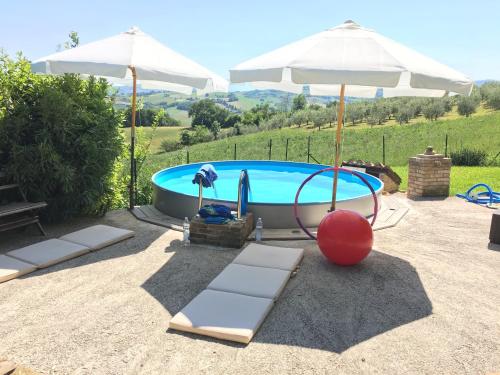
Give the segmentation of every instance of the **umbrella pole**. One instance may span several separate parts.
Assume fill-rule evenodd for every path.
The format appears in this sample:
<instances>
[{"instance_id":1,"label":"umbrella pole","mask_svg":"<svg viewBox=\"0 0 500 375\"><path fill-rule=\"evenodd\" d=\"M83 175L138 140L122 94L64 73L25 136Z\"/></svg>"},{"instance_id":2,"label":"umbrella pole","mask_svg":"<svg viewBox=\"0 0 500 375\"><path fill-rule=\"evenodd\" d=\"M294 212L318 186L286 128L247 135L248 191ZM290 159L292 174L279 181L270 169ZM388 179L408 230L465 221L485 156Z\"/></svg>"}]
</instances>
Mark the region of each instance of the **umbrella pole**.
<instances>
[{"instance_id":1,"label":"umbrella pole","mask_svg":"<svg viewBox=\"0 0 500 375\"><path fill-rule=\"evenodd\" d=\"M133 79L133 92L132 99L131 122L131 133L130 156L130 175L129 198L129 208L133 209L135 205L135 183L136 179L135 160L135 132L136 112L136 108L137 80L135 67L129 65L129 68L131 71Z\"/></svg>"},{"instance_id":2,"label":"umbrella pole","mask_svg":"<svg viewBox=\"0 0 500 375\"><path fill-rule=\"evenodd\" d=\"M345 89L345 84L341 84L338 114L338 119L336 134L335 155L335 159L334 166L339 167L340 156L341 134L343 122L345 101L344 99ZM338 176L339 172L336 170L334 173L333 187L331 208L330 211L335 211L336 205L336 201L338 181Z\"/></svg>"}]
</instances>

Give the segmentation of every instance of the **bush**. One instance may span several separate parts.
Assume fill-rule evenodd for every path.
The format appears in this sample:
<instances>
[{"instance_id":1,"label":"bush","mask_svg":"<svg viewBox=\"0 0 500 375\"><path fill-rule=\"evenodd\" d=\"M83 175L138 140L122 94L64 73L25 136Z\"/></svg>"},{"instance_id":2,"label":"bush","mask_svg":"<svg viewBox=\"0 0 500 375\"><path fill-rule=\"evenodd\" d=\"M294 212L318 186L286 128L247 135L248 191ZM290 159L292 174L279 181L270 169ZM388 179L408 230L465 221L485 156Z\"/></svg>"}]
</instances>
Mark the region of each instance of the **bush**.
<instances>
[{"instance_id":1,"label":"bush","mask_svg":"<svg viewBox=\"0 0 500 375\"><path fill-rule=\"evenodd\" d=\"M453 165L460 166L478 166L485 165L487 156L486 152L479 150L464 148L455 152L451 152L451 157Z\"/></svg>"},{"instance_id":2,"label":"bush","mask_svg":"<svg viewBox=\"0 0 500 375\"><path fill-rule=\"evenodd\" d=\"M259 132L261 129L256 125L245 125L240 123L235 125L236 133L238 135L243 135L255 133Z\"/></svg>"},{"instance_id":3,"label":"bush","mask_svg":"<svg viewBox=\"0 0 500 375\"><path fill-rule=\"evenodd\" d=\"M43 219L53 221L81 214L102 214L109 208L123 205L118 166L115 162L124 150L122 137L119 130L122 118L113 108L112 101L107 98L110 87L106 81L93 78L83 80L74 74L55 77L37 76L31 73L29 62L21 57L16 62L5 56L0 56L0 142L0 168L5 170L8 180L20 184L30 200L35 201L46 200L49 206L41 212Z\"/></svg>"},{"instance_id":4,"label":"bush","mask_svg":"<svg viewBox=\"0 0 500 375\"><path fill-rule=\"evenodd\" d=\"M197 125L191 130L184 130L181 134L181 144L186 146L193 145L199 143L208 142L214 140L213 134L204 126Z\"/></svg>"},{"instance_id":5,"label":"bush","mask_svg":"<svg viewBox=\"0 0 500 375\"><path fill-rule=\"evenodd\" d=\"M176 151L182 148L183 146L182 144L176 141L168 139L163 139L160 145L160 147L163 152L167 152Z\"/></svg>"}]
</instances>

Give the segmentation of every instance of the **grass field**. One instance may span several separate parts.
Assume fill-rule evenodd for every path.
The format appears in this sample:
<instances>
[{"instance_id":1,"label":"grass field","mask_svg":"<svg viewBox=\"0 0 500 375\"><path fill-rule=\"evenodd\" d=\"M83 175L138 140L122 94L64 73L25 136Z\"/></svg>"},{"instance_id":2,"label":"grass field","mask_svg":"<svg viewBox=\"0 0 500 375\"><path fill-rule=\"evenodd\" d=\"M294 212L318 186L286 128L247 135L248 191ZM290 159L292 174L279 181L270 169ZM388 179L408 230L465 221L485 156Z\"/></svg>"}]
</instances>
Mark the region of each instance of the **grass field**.
<instances>
[{"instance_id":1,"label":"grass field","mask_svg":"<svg viewBox=\"0 0 500 375\"><path fill-rule=\"evenodd\" d=\"M153 153L157 153L161 150L160 147L162 140L173 140L178 141L180 134L185 128L181 126L179 127L161 127L157 128L154 136L151 143L151 150ZM137 127L137 136L139 141L149 139L153 128L147 127ZM126 143L130 143L130 128L123 128L122 131L124 135Z\"/></svg>"},{"instance_id":2,"label":"grass field","mask_svg":"<svg viewBox=\"0 0 500 375\"><path fill-rule=\"evenodd\" d=\"M448 152L465 147L485 150L492 158L500 152L500 111L479 116L407 125L391 125L369 128L348 127L344 130L343 159L359 159L375 161L383 161L382 138L385 137L386 164L398 166L406 165L409 157L424 151L426 146L431 145L439 152L445 152L445 138L448 133ZM217 141L192 146L189 151L191 161L234 159L234 144L237 149L237 159L269 159L269 141L272 140L272 159L285 160L286 144L288 138L288 160L307 161L307 145L309 136L311 154L319 163L332 164L334 144L334 128L325 128L320 131L310 128L285 128L280 130L276 130L229 138ZM179 159L176 153L156 155L156 162L170 164L169 159ZM169 136L174 136L177 127ZM159 132L156 138L163 137Z\"/></svg>"}]
</instances>

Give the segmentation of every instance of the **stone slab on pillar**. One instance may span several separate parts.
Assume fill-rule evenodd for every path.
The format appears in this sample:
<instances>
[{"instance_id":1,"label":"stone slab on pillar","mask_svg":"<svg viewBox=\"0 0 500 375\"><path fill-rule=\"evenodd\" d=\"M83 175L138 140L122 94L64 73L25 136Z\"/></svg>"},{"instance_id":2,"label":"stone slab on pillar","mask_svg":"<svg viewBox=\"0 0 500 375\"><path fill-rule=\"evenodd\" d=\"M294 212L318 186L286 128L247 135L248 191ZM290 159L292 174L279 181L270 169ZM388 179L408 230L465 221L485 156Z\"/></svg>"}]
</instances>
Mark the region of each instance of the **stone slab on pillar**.
<instances>
[{"instance_id":1,"label":"stone slab on pillar","mask_svg":"<svg viewBox=\"0 0 500 375\"><path fill-rule=\"evenodd\" d=\"M409 164L408 187L407 193L409 198L430 197L444 197L449 195L451 164L451 159L441 154L436 154L430 145L425 152L409 159Z\"/></svg>"}]
</instances>

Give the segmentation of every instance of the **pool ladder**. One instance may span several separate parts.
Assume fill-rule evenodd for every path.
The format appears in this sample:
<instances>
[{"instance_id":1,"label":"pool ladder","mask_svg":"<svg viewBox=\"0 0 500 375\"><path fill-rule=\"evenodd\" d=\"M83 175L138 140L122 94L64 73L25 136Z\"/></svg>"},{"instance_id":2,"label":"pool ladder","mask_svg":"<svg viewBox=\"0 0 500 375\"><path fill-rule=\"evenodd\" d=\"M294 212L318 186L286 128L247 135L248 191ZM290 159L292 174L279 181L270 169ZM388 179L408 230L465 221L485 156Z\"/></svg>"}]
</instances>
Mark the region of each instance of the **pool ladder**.
<instances>
[{"instance_id":1,"label":"pool ladder","mask_svg":"<svg viewBox=\"0 0 500 375\"><path fill-rule=\"evenodd\" d=\"M245 168L240 173L239 181L238 186L238 190L237 213L237 219L241 219L242 215L246 215L247 211L248 199L250 188L250 184L248 172Z\"/></svg>"},{"instance_id":2,"label":"pool ladder","mask_svg":"<svg viewBox=\"0 0 500 375\"><path fill-rule=\"evenodd\" d=\"M249 180L248 171L245 169L241 170L239 178L238 189L237 214L237 218L240 219L244 215L246 215L248 202L248 197L250 189L250 184ZM202 208L203 195L203 188L201 180L199 184L198 207L198 211Z\"/></svg>"}]
</instances>

